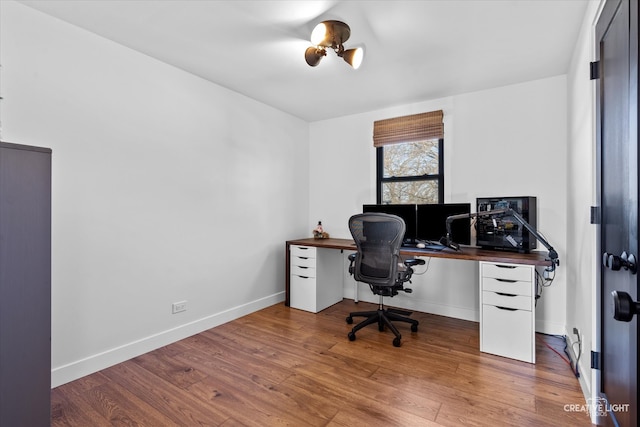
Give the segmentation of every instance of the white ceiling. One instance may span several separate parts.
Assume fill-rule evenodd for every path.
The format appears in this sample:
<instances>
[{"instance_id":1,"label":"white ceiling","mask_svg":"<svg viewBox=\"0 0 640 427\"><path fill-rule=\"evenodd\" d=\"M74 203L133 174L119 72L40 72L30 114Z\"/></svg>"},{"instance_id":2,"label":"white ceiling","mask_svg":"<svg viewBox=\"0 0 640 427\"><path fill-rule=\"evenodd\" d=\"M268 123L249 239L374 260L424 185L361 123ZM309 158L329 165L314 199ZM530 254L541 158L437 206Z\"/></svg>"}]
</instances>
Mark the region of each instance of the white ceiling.
<instances>
[{"instance_id":1,"label":"white ceiling","mask_svg":"<svg viewBox=\"0 0 640 427\"><path fill-rule=\"evenodd\" d=\"M34 8L308 121L314 121L565 74L568 67L588 0L476 0L348 1L96 0L35 1L25 0L20 2ZM317 67L309 67L303 58L313 26L325 19L339 19L351 26L351 37L345 44L346 48L364 46L366 56L360 69L354 70L330 51Z\"/></svg>"}]
</instances>

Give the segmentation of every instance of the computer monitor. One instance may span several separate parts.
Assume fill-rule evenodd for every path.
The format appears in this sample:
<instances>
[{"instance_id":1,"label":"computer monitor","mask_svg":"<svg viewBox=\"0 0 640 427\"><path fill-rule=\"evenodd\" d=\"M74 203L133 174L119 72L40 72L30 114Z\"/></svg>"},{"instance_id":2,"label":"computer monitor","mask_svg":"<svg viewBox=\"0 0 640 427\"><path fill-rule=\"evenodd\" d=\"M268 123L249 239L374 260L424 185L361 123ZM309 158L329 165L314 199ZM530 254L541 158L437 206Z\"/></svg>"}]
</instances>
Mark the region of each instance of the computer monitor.
<instances>
[{"instance_id":1,"label":"computer monitor","mask_svg":"<svg viewBox=\"0 0 640 427\"><path fill-rule=\"evenodd\" d=\"M396 215L404 220L406 228L403 244L415 244L416 234L416 204L368 204L363 206L363 213L375 212Z\"/></svg>"},{"instance_id":2,"label":"computer monitor","mask_svg":"<svg viewBox=\"0 0 640 427\"><path fill-rule=\"evenodd\" d=\"M446 236L446 220L449 216L461 214L470 214L471 210L471 203L447 203L445 204L423 204L417 205L416 216L417 220L416 231L416 238L418 241L431 242L438 242L441 238ZM471 222L470 218L453 220L451 226L451 239L456 243L466 245L471 245Z\"/></svg>"}]
</instances>

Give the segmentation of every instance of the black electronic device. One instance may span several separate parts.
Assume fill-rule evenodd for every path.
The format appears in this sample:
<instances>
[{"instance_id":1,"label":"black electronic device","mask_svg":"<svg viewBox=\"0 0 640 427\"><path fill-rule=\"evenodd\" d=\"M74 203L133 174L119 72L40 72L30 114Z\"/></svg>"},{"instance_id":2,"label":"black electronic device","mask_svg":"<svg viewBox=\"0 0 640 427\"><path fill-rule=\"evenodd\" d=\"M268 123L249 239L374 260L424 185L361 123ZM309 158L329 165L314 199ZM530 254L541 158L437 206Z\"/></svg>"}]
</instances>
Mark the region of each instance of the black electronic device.
<instances>
[{"instance_id":1,"label":"black electronic device","mask_svg":"<svg viewBox=\"0 0 640 427\"><path fill-rule=\"evenodd\" d=\"M501 213L494 215L486 215L478 216L476 222L476 236L477 246L497 250L502 250L527 253L537 247L537 238L509 213ZM533 229L537 228L537 208L536 197L527 196L523 197L505 197L477 198L477 213L487 212L495 210L511 209L519 214Z\"/></svg>"},{"instance_id":2,"label":"black electronic device","mask_svg":"<svg viewBox=\"0 0 640 427\"><path fill-rule=\"evenodd\" d=\"M447 235L446 221L449 216L461 214L470 214L471 210L471 203L444 203L442 204L423 204L417 205L417 223L416 240L419 242L438 242ZM471 245L471 233L470 218L457 221L451 225L451 238L460 244L467 245Z\"/></svg>"},{"instance_id":3,"label":"black electronic device","mask_svg":"<svg viewBox=\"0 0 640 427\"><path fill-rule=\"evenodd\" d=\"M375 212L396 215L404 220L406 228L403 245L415 245L416 241L416 204L367 204L363 206L363 213Z\"/></svg>"}]
</instances>

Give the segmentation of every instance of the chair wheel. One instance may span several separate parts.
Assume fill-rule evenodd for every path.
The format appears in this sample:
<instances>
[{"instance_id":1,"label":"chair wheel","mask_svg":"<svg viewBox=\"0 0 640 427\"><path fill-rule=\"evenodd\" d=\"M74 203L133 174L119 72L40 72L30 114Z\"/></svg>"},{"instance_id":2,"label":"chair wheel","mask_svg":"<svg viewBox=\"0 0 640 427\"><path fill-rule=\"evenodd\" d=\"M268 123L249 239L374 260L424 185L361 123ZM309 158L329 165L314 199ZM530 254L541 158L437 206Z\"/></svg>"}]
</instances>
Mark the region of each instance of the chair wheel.
<instances>
[{"instance_id":1,"label":"chair wheel","mask_svg":"<svg viewBox=\"0 0 640 427\"><path fill-rule=\"evenodd\" d=\"M412 324L411 327L411 331L413 332L417 332L418 330L418 325Z\"/></svg>"},{"instance_id":2,"label":"chair wheel","mask_svg":"<svg viewBox=\"0 0 640 427\"><path fill-rule=\"evenodd\" d=\"M349 332L348 335L348 337L350 341L354 341L356 340L356 336L354 332Z\"/></svg>"},{"instance_id":3,"label":"chair wheel","mask_svg":"<svg viewBox=\"0 0 640 427\"><path fill-rule=\"evenodd\" d=\"M348 324L352 324L353 322L353 318L351 316L347 316L349 317L346 317L346 323Z\"/></svg>"},{"instance_id":4,"label":"chair wheel","mask_svg":"<svg viewBox=\"0 0 640 427\"><path fill-rule=\"evenodd\" d=\"M393 346L396 347L400 347L401 345L401 339L397 337L395 338L394 338L393 342Z\"/></svg>"},{"instance_id":5,"label":"chair wheel","mask_svg":"<svg viewBox=\"0 0 640 427\"><path fill-rule=\"evenodd\" d=\"M380 324L379 323L378 328L380 332L384 332L385 328L384 324Z\"/></svg>"}]
</instances>

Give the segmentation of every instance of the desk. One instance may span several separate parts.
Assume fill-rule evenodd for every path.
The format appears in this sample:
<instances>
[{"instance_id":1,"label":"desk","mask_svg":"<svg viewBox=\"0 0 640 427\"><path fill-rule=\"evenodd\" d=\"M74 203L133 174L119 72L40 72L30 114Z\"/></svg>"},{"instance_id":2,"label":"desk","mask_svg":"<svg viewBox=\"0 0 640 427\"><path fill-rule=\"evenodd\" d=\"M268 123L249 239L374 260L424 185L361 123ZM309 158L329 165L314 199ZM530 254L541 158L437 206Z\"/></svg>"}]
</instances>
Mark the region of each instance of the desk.
<instances>
[{"instance_id":1,"label":"desk","mask_svg":"<svg viewBox=\"0 0 640 427\"><path fill-rule=\"evenodd\" d=\"M536 293L535 266L550 266L551 262L545 259L546 253L535 252L523 253L490 250L473 247L462 247L460 251L449 249L438 251L408 247L402 247L400 253L406 257L427 257L479 261L480 275L480 350L486 352L535 363L535 297ZM335 250L354 252L358 249L352 239L323 239L305 238L286 241L286 288L285 305L291 306L291 290L292 280L311 279L314 294L308 299L294 306L302 305L305 310L315 312L342 299L342 282L337 278L339 274L343 274L342 267L336 268L335 260L330 261L329 266L320 267ZM292 247L295 251L308 250L314 255L308 257L299 254L291 256ZM339 295L335 282L340 282ZM315 249L318 251L317 266ZM296 262L300 258L305 262ZM303 272L298 276L298 270Z\"/></svg>"}]
</instances>

